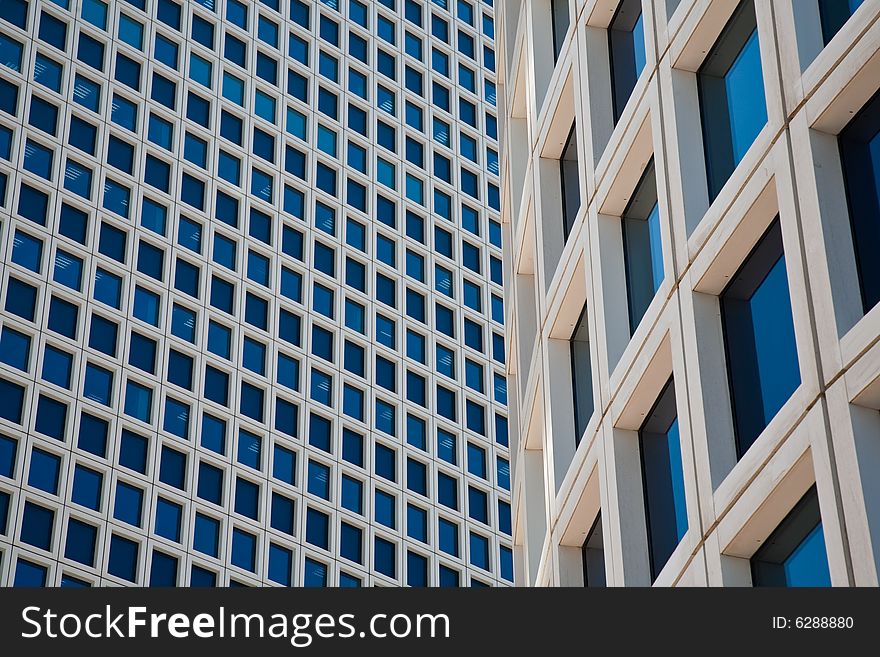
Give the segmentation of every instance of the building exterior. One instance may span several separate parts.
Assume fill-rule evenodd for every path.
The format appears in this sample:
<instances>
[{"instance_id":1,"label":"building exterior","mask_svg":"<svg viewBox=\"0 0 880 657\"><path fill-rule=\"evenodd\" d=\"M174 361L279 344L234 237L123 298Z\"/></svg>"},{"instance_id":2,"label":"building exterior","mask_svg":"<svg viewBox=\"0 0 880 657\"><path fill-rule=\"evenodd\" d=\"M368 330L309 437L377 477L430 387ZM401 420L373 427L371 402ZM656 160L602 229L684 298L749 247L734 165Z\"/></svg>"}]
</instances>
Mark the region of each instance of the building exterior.
<instances>
[{"instance_id":1,"label":"building exterior","mask_svg":"<svg viewBox=\"0 0 880 657\"><path fill-rule=\"evenodd\" d=\"M876 255L880 169L880 2L811 0L658 0L508 0L499 9L499 92L506 119L502 134L502 215L507 263L508 332L516 583L523 585L630 586L877 585L880 556L880 496L874 475L880 462L880 315Z\"/></svg>"},{"instance_id":2,"label":"building exterior","mask_svg":"<svg viewBox=\"0 0 880 657\"><path fill-rule=\"evenodd\" d=\"M497 132L493 3L489 0L2 0L0 12L0 582L6 585L135 585L476 586L512 583Z\"/></svg>"}]
</instances>

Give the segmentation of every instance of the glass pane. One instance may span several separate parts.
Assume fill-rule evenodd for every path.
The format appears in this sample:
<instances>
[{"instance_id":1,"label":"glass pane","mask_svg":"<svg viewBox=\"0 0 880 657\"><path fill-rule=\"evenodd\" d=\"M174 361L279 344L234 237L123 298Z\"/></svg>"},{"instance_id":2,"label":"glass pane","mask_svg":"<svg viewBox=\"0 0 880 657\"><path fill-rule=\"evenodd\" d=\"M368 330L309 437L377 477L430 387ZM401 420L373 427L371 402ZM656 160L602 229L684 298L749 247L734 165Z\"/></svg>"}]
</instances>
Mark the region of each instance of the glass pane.
<instances>
[{"instance_id":1,"label":"glass pane","mask_svg":"<svg viewBox=\"0 0 880 657\"><path fill-rule=\"evenodd\" d=\"M674 382L669 381L639 433L644 485L644 494L652 580L656 579L688 528L687 511L684 490L681 449L676 407Z\"/></svg>"}]
</instances>

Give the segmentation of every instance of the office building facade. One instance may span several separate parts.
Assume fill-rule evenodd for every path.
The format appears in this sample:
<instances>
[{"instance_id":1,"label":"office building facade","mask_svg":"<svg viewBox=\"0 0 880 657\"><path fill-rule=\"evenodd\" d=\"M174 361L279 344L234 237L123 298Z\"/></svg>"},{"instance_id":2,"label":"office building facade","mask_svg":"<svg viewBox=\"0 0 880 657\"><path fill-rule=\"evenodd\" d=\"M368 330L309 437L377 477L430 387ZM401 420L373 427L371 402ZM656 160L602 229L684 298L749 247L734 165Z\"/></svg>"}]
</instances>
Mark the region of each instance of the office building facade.
<instances>
[{"instance_id":1,"label":"office building facade","mask_svg":"<svg viewBox=\"0 0 880 657\"><path fill-rule=\"evenodd\" d=\"M0 580L4 585L313 586L480 586L512 583L495 70L493 2L485 0L3 0L0 11Z\"/></svg>"},{"instance_id":2,"label":"office building facade","mask_svg":"<svg viewBox=\"0 0 880 657\"><path fill-rule=\"evenodd\" d=\"M875 252L880 214L877 191L880 186L880 4L871 1L711 0L510 0L499 7L499 96L504 107L502 193L507 296L514 523L515 580L520 585L627 586L878 586L880 501L873 474L880 463L880 314Z\"/></svg>"}]
</instances>

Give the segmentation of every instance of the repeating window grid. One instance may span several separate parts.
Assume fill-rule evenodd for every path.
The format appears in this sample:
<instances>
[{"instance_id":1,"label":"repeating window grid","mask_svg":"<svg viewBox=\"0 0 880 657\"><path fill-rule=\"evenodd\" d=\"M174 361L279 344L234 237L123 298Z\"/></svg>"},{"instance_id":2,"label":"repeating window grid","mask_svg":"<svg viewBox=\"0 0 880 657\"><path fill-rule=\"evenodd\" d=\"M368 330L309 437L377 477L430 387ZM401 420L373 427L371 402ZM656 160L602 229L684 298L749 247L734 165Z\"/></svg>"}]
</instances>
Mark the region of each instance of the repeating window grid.
<instances>
[{"instance_id":1,"label":"repeating window grid","mask_svg":"<svg viewBox=\"0 0 880 657\"><path fill-rule=\"evenodd\" d=\"M184 250L177 246L177 244L172 239L169 252L168 253L172 256L167 259L164 265L165 270L162 277L164 281L166 276L170 276L171 263L176 261L177 257L186 253ZM172 303L178 303L182 301L187 302L191 305L191 300L172 291L170 293L171 299L164 304L164 314L169 316ZM133 177L126 181L131 183L131 189L136 195L130 202L131 207L136 207L139 201L138 194L140 190L138 184L134 182L135 178ZM136 242L140 243L141 239L148 240L152 238L152 234L143 231L138 227L136 227L132 234L138 238ZM168 202L168 206L170 209L169 216L172 217L177 214L177 208L175 207L174 196L174 190L172 185L171 194L171 201L168 201L168 198L162 199ZM94 257L96 262L100 262L102 267L109 268L115 267L112 261L105 261L108 260L99 254L95 254ZM142 158L146 157L147 153L152 154L161 154L162 152L150 145L146 145L142 150L147 151L142 154ZM181 150L181 145L180 143L183 139L183 128L182 130L178 124L175 137L178 143L178 150ZM126 256L126 260L135 258L133 252L135 240L129 240L129 252ZM136 321L132 322L138 326L140 331L150 332L153 329L147 325L142 324ZM200 293L205 294L206 281L209 279L209 276L204 276L200 282ZM205 303L201 303L196 305L199 310L210 316L213 311L208 311ZM193 405L191 416L193 418L198 418L200 409L198 405ZM150 187L148 194L153 197L157 196L162 197L162 193ZM211 200L214 196L209 189L205 195L210 210ZM127 334L127 322L120 324L121 332L124 336ZM116 179L121 178L125 180L125 174L119 173L114 170L113 175ZM173 336L166 336L168 342L180 342L180 339ZM187 394L178 389L174 393L176 398ZM118 350L120 354L124 354L126 350L126 347L123 343ZM147 116L140 116L138 121L142 124L147 121ZM199 127L193 127L187 122L187 130L199 130ZM157 389L163 399L166 393L162 388ZM209 262L208 267L205 271L206 274L210 274L212 265ZM207 323L204 319L200 324L200 329L203 330ZM112 94L108 93L104 95L104 102L108 102L106 100ZM149 35L145 33L145 43L149 43ZM213 358L210 354L205 354L206 361ZM117 85L112 82L114 93L118 93L116 90ZM237 386L233 383L230 387L233 391L237 389ZM120 44L119 46L121 50L124 50L127 46ZM123 90L122 93L123 97L130 92ZM72 200L72 204L78 204L79 200ZM133 292L130 288L128 296L130 298ZM90 354L100 359L103 356L98 356L97 354ZM125 302L123 302L122 312L124 312L125 308ZM197 389L196 387L194 397L198 397ZM162 335L158 334L155 336L161 340ZM198 7L194 7L194 11L201 11ZM140 143L147 144L146 140L141 140ZM185 86L184 87L185 94L189 89ZM204 89L199 89L200 93L204 94ZM139 285L143 283L140 278L138 280ZM102 311L107 312L106 308L101 307ZM96 199L98 195L93 192L93 195ZM170 69L165 71L165 73L171 73ZM171 280L169 277L168 284L170 287ZM144 159L141 159L141 165L143 166ZM90 30L90 27L86 26L86 31ZM166 318L165 321L170 322L170 318ZM196 371L198 371L198 363L196 363ZM169 291L166 287L162 292ZM181 161L179 157L176 161L180 163ZM105 214L102 210L101 216L105 216ZM114 395L122 393L116 391ZM120 383L114 382L119 387ZM160 319L160 327L163 325ZM132 259L128 261L133 264ZM178 111L178 113L182 112L182 109ZM130 135L125 136L130 139ZM240 276L238 280L243 280ZM210 406L210 402L205 405ZM154 410L154 414L156 414L157 410ZM92 35L96 37L101 35ZM204 181L210 183L213 181ZM140 377L140 374L134 375ZM212 97L216 97L215 93ZM281 227L280 226L276 228L276 230ZM242 326L240 322L238 326ZM234 399L231 403L235 403ZM102 126L103 128L103 122L101 122ZM184 82L184 85L188 84ZM154 399L154 405L156 403ZM100 185L98 187L100 190ZM97 239L95 241L97 244Z\"/></svg>"},{"instance_id":2,"label":"repeating window grid","mask_svg":"<svg viewBox=\"0 0 880 657\"><path fill-rule=\"evenodd\" d=\"M781 157L778 162L775 162L770 168L771 181L776 182L777 187L774 191L780 196L775 202L775 212L779 212L783 226L783 232L788 231L786 238L792 240L786 242L786 247L798 246L798 239L804 239L803 235L796 226L796 222L793 216L791 196L797 192L797 187L793 188L791 181L787 180L787 176L799 176L803 175L803 171L799 170L795 173L796 166L790 171L788 171L788 160L783 165ZM712 208L703 216L702 221L704 224L701 229L705 228L705 223L714 223L713 230L724 231L729 234L735 229L741 232L746 231L753 230L755 225L754 212L750 209L741 204L730 203L730 196L728 193L728 198L722 202L725 206L729 204L729 209L725 207L723 212L713 212ZM787 107L780 97L782 95L780 81L775 77L774 72L768 71L767 61L773 61L780 56L780 52L774 52L769 57L764 59L764 87L767 97L768 112L770 116L768 123L775 129L782 123L795 125L795 121L791 120L789 115L779 116L774 117L772 113L774 105L781 106L785 112L789 112L794 114L801 109L799 106L795 108L796 103L792 103ZM697 261L705 272L706 268L717 267L725 268L723 254L717 253L720 247L717 243L710 246L710 240L705 240L707 231L703 230L702 235L697 236L698 230L690 232L693 226L688 226L688 231L687 236L689 239L687 246L693 247L693 251L684 255L688 258L689 264L684 267L692 266L690 262ZM620 400L614 403L622 408L628 404L640 403L645 400L638 401L638 395L634 394L631 388L633 377L637 378L642 374L645 364L652 354L643 354L646 358L639 358L637 363L632 357L628 363L620 363L627 367L633 366L637 371L633 374L615 377L611 379L614 385L609 393L613 396L619 393L625 399ZM787 248L785 255L787 260L786 265L788 272L791 299L793 305L800 303L805 303L802 298L806 294L803 290L803 273L801 270L804 265L800 261L800 256L796 249ZM757 163L760 158L754 157L748 162L744 162L730 178L737 177L737 192L741 186L745 188L744 194L751 196L757 194L756 188L756 183L739 184L748 177L752 175L753 171L766 163L759 165ZM658 179L658 184L663 185L669 180L674 180L682 174L674 169L677 163L674 157L670 157L668 153L662 153L662 160L658 159L659 162L657 171ZM678 314L678 309L674 307L667 307L654 315L651 319L658 321L660 325L664 327L673 326L673 335L675 335L675 331L682 331L680 324L682 318ZM756 138L752 151L753 155L759 155L763 157L765 154L770 153L773 147L765 137L769 137L770 131L765 129L763 137ZM803 328L803 331L798 333L797 338L798 347L803 348L802 339L805 335L811 336L814 341L821 340L821 331L814 326L808 326L804 328L799 325L799 329ZM796 141L803 138L808 134L809 130L815 130L818 132L825 132L825 130L817 126L807 126L806 120L792 130L798 133L792 137ZM609 427L613 426L613 417L610 422L607 418L603 418L597 427L595 422L591 425L593 428L593 433L586 438L596 437L596 445L600 442L604 431L603 424ZM602 184L600 181L598 190L591 190L590 199L590 203L595 203L601 208L603 201L603 194L607 195L607 183L604 188L604 193ZM613 177L619 173L620 163L626 158L615 158L616 163L608 163L607 170L605 173L608 179L613 179ZM588 287L591 283L595 286L601 285L606 286L602 280L602 273L595 271L597 266L595 263L591 266L595 269L588 278ZM659 140L655 134L652 146L657 149L663 148L664 150L675 148L675 143L671 144L671 140ZM682 2L672 6L678 6L677 14L679 17L689 11L696 10L694 3ZM782 41L777 41L774 39L768 39L769 43L761 42L761 51L770 48L779 47L783 50L782 57L787 56L783 48ZM813 83L818 93L824 93L827 95L830 93L836 93L836 87L832 85L828 88L827 83ZM580 102L575 105L575 116L579 125L582 121L586 122L589 119L584 117L584 112L590 113L583 107ZM667 216L670 214L667 210L671 204L667 202L665 205L661 202L661 221L674 223L677 218ZM693 35L689 33L666 37L663 33L663 29L658 28L657 32L660 39L668 38L677 40L681 42L686 39L690 39ZM580 251L585 248L590 251L591 245L589 240L594 238L592 234L584 240L585 244L575 244L575 258L578 257ZM671 99L668 95L670 89L660 88L661 103L666 103L668 108L677 99ZM682 293L689 294L693 291L685 288L691 287L700 292L706 292L696 282L686 283L681 284ZM800 430L803 430L803 424L798 420L793 423L790 422L783 427L783 432L787 434L792 426L795 433ZM799 38L802 36L796 33L794 36L788 35L784 38L784 47L791 49L796 47L795 37ZM628 143L628 137L632 135L624 135L620 140L612 136L608 148L612 147L619 142ZM557 583L556 574L547 574L545 578L538 584ZM603 314L600 307L594 308L590 305L590 313L598 315L598 321L603 321ZM631 99L630 106L637 102L639 106L649 103L650 99L644 97L640 99ZM607 383L609 377L609 373L606 367L604 372L594 375L594 381L600 377L604 378ZM609 514L613 514L617 513L617 509L607 509L603 507L599 510L603 517ZM806 176L808 179L816 173L813 170L814 166L814 162L809 162L805 168L810 171ZM795 316L795 322L796 326L800 322L807 324L806 313L801 313L800 317ZM671 251L680 247L680 244L671 245L664 242L663 247L664 251ZM701 255L702 261L691 254L704 247L708 247L705 253ZM684 355L685 360L689 357L689 350L691 346L686 336L684 346L686 351ZM647 65L648 72L642 72L645 77L651 75L650 69L657 64L652 64L650 58ZM759 15L758 22L769 20L768 14L765 10L764 13ZM745 471L741 466L739 474L744 474L750 477L756 476L749 470ZM663 584L673 584L673 578L667 575L663 580ZM593 166L597 163L592 162L589 153L586 158L588 168ZM674 368L684 367L676 358L673 364ZM816 463L817 473L822 468L827 466L823 463ZM792 465L783 459L781 464L777 464L777 466L783 465L787 468ZM831 91L822 90L822 92L818 92L818 88L822 86L822 84L826 84L826 88ZM655 343L649 343L650 348L655 351L663 347L657 348ZM579 63L575 54L574 65L574 70L577 70ZM535 278L538 291L542 291L541 285L537 283L538 277L536 272ZM593 214L588 216L588 221L595 221L597 217ZM834 556L831 552L833 543L829 543L829 558ZM786 15L781 20L777 15L776 19L780 21L787 21L790 17ZM628 133L634 131L631 128L639 126L627 126L625 129ZM592 244L592 250L594 261L597 247ZM540 195L540 190L533 190L533 193L537 199ZM515 213L517 204L516 200L509 205L514 208L513 212ZM838 347L836 343L842 336L835 335L835 341L834 348ZM681 22L674 19L669 24L681 25ZM830 60L824 60L821 65L828 67ZM516 221L517 217L514 216L505 218L509 221ZM833 53L826 53L829 57L834 54L836 57L838 52L842 52L842 49ZM694 506L693 499L688 499L688 506ZM832 513L831 523L838 522L840 519L834 518ZM693 27L689 28L682 27L681 29L687 32L694 29ZM591 302L591 293L587 292L587 302ZM547 321L548 324L553 324L554 317L550 317ZM691 409L685 409L679 408L679 413L684 413ZM529 430L528 427L523 426L523 436ZM523 576L523 572L517 572L518 581ZM661 21L663 12L659 11L657 18ZM730 274L731 278L737 267L733 266ZM601 485L615 485L611 482L602 482ZM589 528L589 521L587 526L578 529L583 529L585 533ZM849 398L849 404L854 404L859 403ZM703 414L709 414L710 409L703 409ZM591 341L595 340L595 329L591 336ZM849 36L850 39L856 34L854 29ZM699 278L699 274L693 274L694 281ZM511 79L508 86L512 89L514 86ZM682 130L681 121L679 117L679 122L678 129ZM589 126L584 126L578 125L579 128L584 127L584 129L589 130ZM820 335L817 339L814 332L818 330ZM545 458L552 460L552 456L545 454ZM656 106L651 106L651 112L656 111ZM562 289L569 281L563 280ZM774 431L773 436L775 441L778 431ZM653 37L646 34L646 38L650 41ZM765 39L765 33L760 34L761 39ZM542 147L539 143L537 153L539 153ZM803 152L809 152L808 150L804 151L805 147L799 146ZM800 396L800 401L808 398L805 396ZM778 28L780 24L774 24L772 28ZM676 579L679 573L671 573ZM645 335L645 331L638 334L641 337ZM807 65L802 62L801 66L805 69ZM521 376L525 377L527 373L520 372ZM743 257L747 257L749 249L746 249L746 253ZM766 473L762 474L758 473L758 477L767 475ZM574 570L570 570L566 575L570 575ZM537 230L540 232L541 228L539 223ZM528 567L523 564L517 568ZM835 50L829 44L829 50ZM803 361L799 367L805 367ZM597 368L597 364L595 362L592 367ZM830 66L832 72L834 69L834 65ZM798 199L795 199L794 205L796 206ZM688 182L684 180L684 185L687 186ZM662 51L664 46L657 48ZM618 135L620 131L617 131L613 134ZM809 368L811 364L807 363L806 367ZM701 35L700 38L705 38L706 35ZM817 163L815 168L821 168ZM727 268L729 268L732 263L728 263ZM551 112L556 108L550 107ZM847 48L851 47L847 44L844 44ZM713 265L706 265L709 261ZM548 97L552 94L548 91ZM760 230L756 238L760 236ZM730 254L726 254L729 260ZM671 272L667 271L667 277ZM614 477L610 473L608 477ZM578 526L582 522L578 520ZM757 537L759 540L765 537ZM584 176L583 170L580 175ZM876 369L871 366L870 370ZM836 540L831 537L830 541ZM862 14L863 17L869 14ZM638 107L635 112L638 114ZM687 168L685 165L680 168ZM527 573L526 579L530 576ZM840 46L839 39L837 45ZM677 89L673 89L677 94ZM798 147L794 147L796 152ZM507 153L515 152L511 150ZM560 265L560 270L564 267ZM815 295L815 290L811 293ZM670 320L670 316L675 317ZM578 494L576 490L573 494ZM853 111L848 112L852 115ZM689 330L685 327L684 331ZM539 421L544 422L543 418ZM815 477L819 478L818 473ZM504 18L510 18L509 15ZM803 141L809 141L808 138ZM595 192L595 198L592 197ZM588 203L584 201L585 206ZM803 351L800 355L803 357ZM519 513L522 514L522 508ZM686 125L684 129L688 129ZM507 175L511 175L508 171ZM586 177L590 177L589 173ZM667 233L663 233L665 237ZM679 263L679 267L683 266ZM687 321L687 317L683 320ZM607 445L604 449L608 449ZM667 127L664 122L664 127ZM648 48L650 51L650 44ZM561 273L557 271L556 274Z\"/></svg>"}]
</instances>

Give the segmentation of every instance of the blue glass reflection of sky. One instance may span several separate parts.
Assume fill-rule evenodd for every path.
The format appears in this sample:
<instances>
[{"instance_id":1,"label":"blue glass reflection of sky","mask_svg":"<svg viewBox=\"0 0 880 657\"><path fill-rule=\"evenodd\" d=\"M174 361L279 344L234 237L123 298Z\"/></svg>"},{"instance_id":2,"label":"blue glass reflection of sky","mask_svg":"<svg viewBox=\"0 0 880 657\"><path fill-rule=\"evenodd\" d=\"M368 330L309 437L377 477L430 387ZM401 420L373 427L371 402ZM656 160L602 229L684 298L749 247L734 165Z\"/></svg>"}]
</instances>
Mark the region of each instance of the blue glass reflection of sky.
<instances>
[{"instance_id":1,"label":"blue glass reflection of sky","mask_svg":"<svg viewBox=\"0 0 880 657\"><path fill-rule=\"evenodd\" d=\"M674 507L677 539L681 540L688 528L687 512L684 488L683 470L678 421L676 416L666 433L669 458L670 481Z\"/></svg>"},{"instance_id":2,"label":"blue glass reflection of sky","mask_svg":"<svg viewBox=\"0 0 880 657\"><path fill-rule=\"evenodd\" d=\"M660 227L659 204L655 204L652 209L647 218L651 256L651 265L653 281L653 288L655 293L664 279L664 271L662 251L662 245Z\"/></svg>"},{"instance_id":3,"label":"blue glass reflection of sky","mask_svg":"<svg viewBox=\"0 0 880 657\"><path fill-rule=\"evenodd\" d=\"M788 285L785 267L784 255L777 262L757 289L750 300L756 355L765 421L769 422L799 384L800 377Z\"/></svg>"},{"instance_id":4,"label":"blue glass reflection of sky","mask_svg":"<svg viewBox=\"0 0 880 657\"><path fill-rule=\"evenodd\" d=\"M646 61L643 14L641 12L633 27L632 34L634 49L633 54L634 58L635 70L634 80L638 78L645 65Z\"/></svg>"},{"instance_id":5,"label":"blue glass reflection of sky","mask_svg":"<svg viewBox=\"0 0 880 657\"><path fill-rule=\"evenodd\" d=\"M749 38L725 76L725 81L730 122L732 148L735 163L739 163L767 121L766 103L762 81L763 80L757 29Z\"/></svg>"},{"instance_id":6,"label":"blue glass reflection of sky","mask_svg":"<svg viewBox=\"0 0 880 657\"><path fill-rule=\"evenodd\" d=\"M784 568L787 585L791 587L804 587L808 586L825 587L831 586L830 576L825 547L822 523L820 522L805 538L785 561Z\"/></svg>"}]
</instances>

